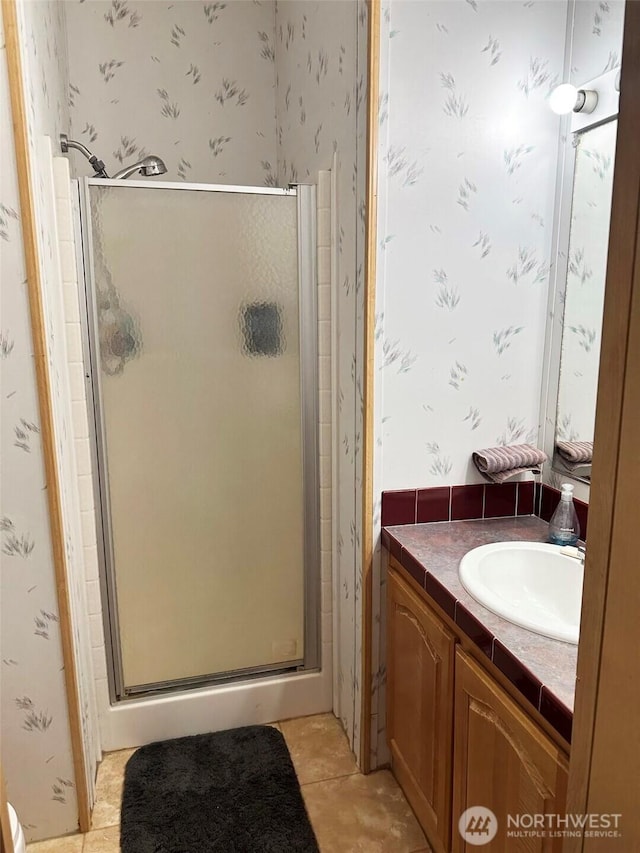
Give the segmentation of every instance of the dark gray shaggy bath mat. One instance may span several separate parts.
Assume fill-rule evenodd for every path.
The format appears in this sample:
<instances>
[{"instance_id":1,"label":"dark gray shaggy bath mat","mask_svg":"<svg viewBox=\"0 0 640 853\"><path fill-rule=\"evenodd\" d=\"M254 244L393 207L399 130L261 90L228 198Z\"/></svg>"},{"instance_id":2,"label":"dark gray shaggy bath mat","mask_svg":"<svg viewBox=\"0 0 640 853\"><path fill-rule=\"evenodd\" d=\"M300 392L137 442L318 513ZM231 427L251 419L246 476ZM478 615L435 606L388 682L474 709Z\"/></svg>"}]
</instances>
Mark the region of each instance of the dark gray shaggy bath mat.
<instances>
[{"instance_id":1,"label":"dark gray shaggy bath mat","mask_svg":"<svg viewBox=\"0 0 640 853\"><path fill-rule=\"evenodd\" d=\"M121 853L295 853L318 853L319 849L308 818L293 765L282 734L274 728L265 726L250 726L227 731L160 742L141 747L129 760L125 772L121 819Z\"/></svg>"}]
</instances>

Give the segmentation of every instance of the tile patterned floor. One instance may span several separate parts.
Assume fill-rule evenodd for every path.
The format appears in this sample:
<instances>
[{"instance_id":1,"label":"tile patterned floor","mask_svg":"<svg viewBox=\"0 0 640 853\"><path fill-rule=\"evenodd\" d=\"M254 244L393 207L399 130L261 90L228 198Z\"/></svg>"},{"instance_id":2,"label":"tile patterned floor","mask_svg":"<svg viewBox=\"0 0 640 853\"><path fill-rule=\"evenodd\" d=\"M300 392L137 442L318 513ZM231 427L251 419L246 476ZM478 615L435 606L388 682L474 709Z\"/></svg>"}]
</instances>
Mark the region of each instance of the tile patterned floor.
<instances>
[{"instance_id":1,"label":"tile patterned floor","mask_svg":"<svg viewBox=\"0 0 640 853\"><path fill-rule=\"evenodd\" d=\"M365 776L359 773L340 724L331 713L286 721L274 725L282 731L291 754L311 821L322 853L429 853L429 846L414 816L390 771L381 771ZM119 825L124 766L135 750L124 750L106 754L98 772L96 801L91 832L28 845L27 853L119 853Z\"/></svg>"}]
</instances>

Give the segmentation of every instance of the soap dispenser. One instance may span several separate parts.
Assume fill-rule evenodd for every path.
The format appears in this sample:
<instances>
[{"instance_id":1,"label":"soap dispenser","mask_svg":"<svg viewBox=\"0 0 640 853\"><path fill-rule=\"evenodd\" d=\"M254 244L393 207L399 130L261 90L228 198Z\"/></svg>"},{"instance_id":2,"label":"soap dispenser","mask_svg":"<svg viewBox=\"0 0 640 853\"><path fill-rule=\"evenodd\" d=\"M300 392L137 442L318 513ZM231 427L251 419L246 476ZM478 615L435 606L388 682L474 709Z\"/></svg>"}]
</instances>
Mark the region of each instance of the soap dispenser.
<instances>
[{"instance_id":1,"label":"soap dispenser","mask_svg":"<svg viewBox=\"0 0 640 853\"><path fill-rule=\"evenodd\" d=\"M563 546L574 545L578 542L580 534L580 527L573 500L574 486L564 483L562 487L561 496L559 503L549 522L548 542Z\"/></svg>"}]
</instances>

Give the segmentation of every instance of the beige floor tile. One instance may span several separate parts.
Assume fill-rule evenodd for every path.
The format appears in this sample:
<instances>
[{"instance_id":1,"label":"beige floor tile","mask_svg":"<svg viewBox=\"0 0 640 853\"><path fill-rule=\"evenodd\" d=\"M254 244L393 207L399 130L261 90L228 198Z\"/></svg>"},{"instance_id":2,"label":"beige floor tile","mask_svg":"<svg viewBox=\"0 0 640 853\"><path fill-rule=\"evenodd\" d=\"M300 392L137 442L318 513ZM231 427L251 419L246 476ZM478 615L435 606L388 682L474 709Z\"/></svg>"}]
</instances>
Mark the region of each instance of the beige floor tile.
<instances>
[{"instance_id":1,"label":"beige floor tile","mask_svg":"<svg viewBox=\"0 0 640 853\"><path fill-rule=\"evenodd\" d=\"M346 736L338 720L331 713L281 722L280 726L289 749L300 784L326 780L358 772L354 757L350 750Z\"/></svg>"},{"instance_id":2,"label":"beige floor tile","mask_svg":"<svg viewBox=\"0 0 640 853\"><path fill-rule=\"evenodd\" d=\"M106 753L98 769L96 789L96 800L93 813L92 829L114 826L119 824L122 792L125 765L136 749L128 749L115 752Z\"/></svg>"},{"instance_id":3,"label":"beige floor tile","mask_svg":"<svg viewBox=\"0 0 640 853\"><path fill-rule=\"evenodd\" d=\"M389 771L380 771L366 776L359 774L307 785L302 790L310 818L322 853L411 853L428 848L426 839L394 778Z\"/></svg>"},{"instance_id":4,"label":"beige floor tile","mask_svg":"<svg viewBox=\"0 0 640 853\"><path fill-rule=\"evenodd\" d=\"M80 853L83 849L83 844L84 836L79 834L78 835L66 836L45 841L37 842L27 845L27 849L28 853Z\"/></svg>"},{"instance_id":5,"label":"beige floor tile","mask_svg":"<svg viewBox=\"0 0 640 853\"><path fill-rule=\"evenodd\" d=\"M119 826L113 826L92 831L86 835L84 844L83 853L120 853L120 830Z\"/></svg>"}]
</instances>

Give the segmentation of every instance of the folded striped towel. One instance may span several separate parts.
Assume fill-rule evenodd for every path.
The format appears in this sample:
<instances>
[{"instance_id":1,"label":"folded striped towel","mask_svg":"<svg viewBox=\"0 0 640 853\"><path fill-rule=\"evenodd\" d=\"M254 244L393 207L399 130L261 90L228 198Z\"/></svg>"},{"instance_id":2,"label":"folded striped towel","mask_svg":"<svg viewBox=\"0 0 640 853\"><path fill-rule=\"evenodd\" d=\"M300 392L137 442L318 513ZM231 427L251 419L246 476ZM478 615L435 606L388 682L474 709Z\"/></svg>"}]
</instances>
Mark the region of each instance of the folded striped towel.
<instances>
[{"instance_id":1,"label":"folded striped towel","mask_svg":"<svg viewBox=\"0 0 640 853\"><path fill-rule=\"evenodd\" d=\"M556 448L563 464L570 471L574 471L592 464L593 450L593 441L557 441Z\"/></svg>"},{"instance_id":2,"label":"folded striped towel","mask_svg":"<svg viewBox=\"0 0 640 853\"><path fill-rule=\"evenodd\" d=\"M519 473L529 471L536 474L541 472L540 466L548 459L547 455L541 450L529 444L502 446L477 451L472 454L473 461L480 473L490 482L501 483Z\"/></svg>"}]
</instances>

